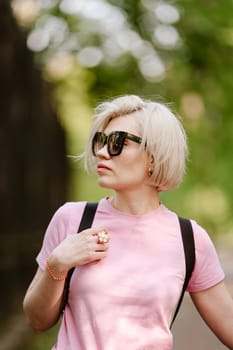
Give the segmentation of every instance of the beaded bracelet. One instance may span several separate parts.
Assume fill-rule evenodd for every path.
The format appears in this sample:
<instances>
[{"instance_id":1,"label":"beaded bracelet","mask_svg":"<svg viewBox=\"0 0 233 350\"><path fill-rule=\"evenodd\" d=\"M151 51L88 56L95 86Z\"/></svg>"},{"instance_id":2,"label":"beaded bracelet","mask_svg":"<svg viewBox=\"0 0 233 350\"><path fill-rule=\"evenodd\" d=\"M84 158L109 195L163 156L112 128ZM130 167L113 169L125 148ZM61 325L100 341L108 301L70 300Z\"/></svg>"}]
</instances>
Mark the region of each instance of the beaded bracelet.
<instances>
[{"instance_id":1,"label":"beaded bracelet","mask_svg":"<svg viewBox=\"0 0 233 350\"><path fill-rule=\"evenodd\" d=\"M56 276L54 272L50 266L48 260L46 260L46 265L47 271L48 271L50 276L51 276L53 280L58 281L62 281L66 279L67 275L68 274L60 276Z\"/></svg>"}]
</instances>

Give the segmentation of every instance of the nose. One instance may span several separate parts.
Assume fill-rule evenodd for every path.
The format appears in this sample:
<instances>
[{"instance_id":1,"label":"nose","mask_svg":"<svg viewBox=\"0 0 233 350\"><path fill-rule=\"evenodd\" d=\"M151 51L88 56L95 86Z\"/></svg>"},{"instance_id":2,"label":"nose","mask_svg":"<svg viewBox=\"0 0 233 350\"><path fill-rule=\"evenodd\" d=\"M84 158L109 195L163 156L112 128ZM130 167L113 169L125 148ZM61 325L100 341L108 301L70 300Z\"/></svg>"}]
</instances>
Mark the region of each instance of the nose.
<instances>
[{"instance_id":1,"label":"nose","mask_svg":"<svg viewBox=\"0 0 233 350\"><path fill-rule=\"evenodd\" d=\"M106 144L96 152L96 156L100 158L106 158L106 159L110 158L110 156L107 149L107 144Z\"/></svg>"}]
</instances>

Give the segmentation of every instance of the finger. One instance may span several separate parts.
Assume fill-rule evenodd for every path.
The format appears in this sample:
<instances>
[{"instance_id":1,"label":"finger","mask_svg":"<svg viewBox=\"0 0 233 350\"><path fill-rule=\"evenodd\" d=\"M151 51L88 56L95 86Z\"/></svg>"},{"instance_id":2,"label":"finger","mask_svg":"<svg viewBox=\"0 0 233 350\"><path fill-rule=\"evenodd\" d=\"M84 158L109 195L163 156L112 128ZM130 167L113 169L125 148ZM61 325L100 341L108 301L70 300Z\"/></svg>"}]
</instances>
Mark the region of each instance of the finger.
<instances>
[{"instance_id":1,"label":"finger","mask_svg":"<svg viewBox=\"0 0 233 350\"><path fill-rule=\"evenodd\" d=\"M103 231L107 231L106 227L102 226L98 226L100 227L93 227L86 229L80 232L86 234L90 233L95 234L96 234L100 231L105 230Z\"/></svg>"},{"instance_id":2,"label":"finger","mask_svg":"<svg viewBox=\"0 0 233 350\"><path fill-rule=\"evenodd\" d=\"M92 256L92 261L99 260L100 260L106 257L107 253L106 251L104 252L99 252L97 251L93 253Z\"/></svg>"},{"instance_id":3,"label":"finger","mask_svg":"<svg viewBox=\"0 0 233 350\"><path fill-rule=\"evenodd\" d=\"M107 243L97 243L94 248L96 252L97 251L99 252L103 251L107 251L109 247L109 244Z\"/></svg>"}]
</instances>

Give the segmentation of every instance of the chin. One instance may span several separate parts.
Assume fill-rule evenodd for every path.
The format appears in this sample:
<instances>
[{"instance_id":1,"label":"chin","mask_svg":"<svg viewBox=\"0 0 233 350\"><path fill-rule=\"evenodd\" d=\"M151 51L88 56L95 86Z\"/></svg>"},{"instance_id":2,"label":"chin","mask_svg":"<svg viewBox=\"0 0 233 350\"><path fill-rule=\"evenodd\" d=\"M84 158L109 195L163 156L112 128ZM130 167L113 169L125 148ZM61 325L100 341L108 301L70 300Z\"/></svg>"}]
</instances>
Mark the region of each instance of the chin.
<instances>
[{"instance_id":1,"label":"chin","mask_svg":"<svg viewBox=\"0 0 233 350\"><path fill-rule=\"evenodd\" d=\"M100 179L98 180L98 184L101 188L112 189L113 187L113 186L105 181L104 181Z\"/></svg>"}]
</instances>

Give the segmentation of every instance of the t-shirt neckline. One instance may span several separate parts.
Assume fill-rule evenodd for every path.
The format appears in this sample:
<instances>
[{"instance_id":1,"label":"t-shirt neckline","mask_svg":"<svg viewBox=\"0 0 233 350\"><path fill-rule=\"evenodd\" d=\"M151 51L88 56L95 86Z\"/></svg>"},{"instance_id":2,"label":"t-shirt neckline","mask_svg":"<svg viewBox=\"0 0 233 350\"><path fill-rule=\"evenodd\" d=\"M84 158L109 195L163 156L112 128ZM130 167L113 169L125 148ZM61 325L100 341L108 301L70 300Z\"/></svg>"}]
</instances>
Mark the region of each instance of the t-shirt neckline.
<instances>
[{"instance_id":1,"label":"t-shirt neckline","mask_svg":"<svg viewBox=\"0 0 233 350\"><path fill-rule=\"evenodd\" d=\"M100 200L101 205L103 205L103 207L113 214L122 216L130 218L142 218L140 219L146 218L153 217L151 216L158 215L165 208L163 204L160 201L160 205L156 208L155 209L144 214L132 214L127 212L121 211L114 207L113 206L110 201L110 197L106 197Z\"/></svg>"}]
</instances>

